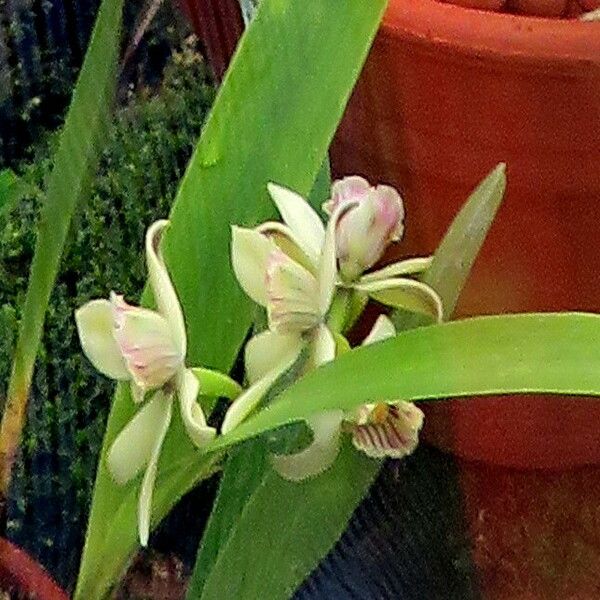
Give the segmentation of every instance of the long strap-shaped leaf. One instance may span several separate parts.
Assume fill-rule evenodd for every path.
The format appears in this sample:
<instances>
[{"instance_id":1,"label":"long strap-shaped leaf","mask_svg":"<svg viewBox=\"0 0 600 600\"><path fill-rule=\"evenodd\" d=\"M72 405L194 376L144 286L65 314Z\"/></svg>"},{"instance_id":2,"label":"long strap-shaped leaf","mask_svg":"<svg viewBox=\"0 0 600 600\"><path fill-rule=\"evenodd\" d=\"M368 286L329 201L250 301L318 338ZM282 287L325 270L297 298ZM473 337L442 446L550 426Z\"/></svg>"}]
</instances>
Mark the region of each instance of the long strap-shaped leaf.
<instances>
[{"instance_id":1,"label":"long strap-shaped leaf","mask_svg":"<svg viewBox=\"0 0 600 600\"><path fill-rule=\"evenodd\" d=\"M215 440L207 450L223 449L277 427L304 419L315 413L335 409L350 410L365 402L401 399L411 401L498 394L537 393L600 396L600 316L586 313L540 313L475 318L411 330L382 343L356 349L301 379L281 395L279 400L229 433Z\"/></svg>"},{"instance_id":2,"label":"long strap-shaped leaf","mask_svg":"<svg viewBox=\"0 0 600 600\"><path fill-rule=\"evenodd\" d=\"M179 191L172 215L172 225L165 240L165 253L185 312L189 339L188 363L229 370L250 325L254 308L238 287L229 264L230 224L251 224L265 220L272 211L265 187L270 179L307 194L311 188L362 65L384 9L385 0L317 0L305 3L294 0L265 0L241 41ZM75 597L80 600L103 598L137 547L135 498L139 481L120 488L110 479L104 461L108 447L135 411L126 391L121 389L111 411L99 466L86 543ZM157 523L181 496L207 472L206 458L192 448L179 421L175 419L164 445L154 501L153 524Z\"/></svg>"},{"instance_id":3,"label":"long strap-shaped leaf","mask_svg":"<svg viewBox=\"0 0 600 600\"><path fill-rule=\"evenodd\" d=\"M39 220L38 233L5 408L0 429L0 496L6 498L15 454L23 425L35 359L41 338L45 315L51 291L55 281L62 252L75 208L87 193L102 147L109 119L116 82L115 77L119 51L123 0L103 0L85 59L75 88L46 190L46 200Z\"/></svg>"}]
</instances>

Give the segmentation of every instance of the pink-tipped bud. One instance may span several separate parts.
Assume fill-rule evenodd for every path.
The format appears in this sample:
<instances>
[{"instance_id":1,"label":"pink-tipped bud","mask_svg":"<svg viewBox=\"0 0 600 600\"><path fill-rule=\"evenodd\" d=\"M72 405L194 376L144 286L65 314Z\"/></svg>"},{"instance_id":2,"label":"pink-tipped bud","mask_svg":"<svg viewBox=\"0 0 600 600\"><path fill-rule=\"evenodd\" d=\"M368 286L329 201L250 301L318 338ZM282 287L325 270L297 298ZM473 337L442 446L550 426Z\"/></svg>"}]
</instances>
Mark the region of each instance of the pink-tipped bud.
<instances>
[{"instance_id":1,"label":"pink-tipped bud","mask_svg":"<svg viewBox=\"0 0 600 600\"><path fill-rule=\"evenodd\" d=\"M335 182L332 188L332 199L324 205L324 209L331 214L337 207L351 201L358 204L349 210L340 218L336 232L336 250L341 274L344 280L353 281L380 259L389 243L400 239L403 233L404 209L402 199L395 189L386 185L370 186L366 180L360 177L354 176Z\"/></svg>"}]
</instances>

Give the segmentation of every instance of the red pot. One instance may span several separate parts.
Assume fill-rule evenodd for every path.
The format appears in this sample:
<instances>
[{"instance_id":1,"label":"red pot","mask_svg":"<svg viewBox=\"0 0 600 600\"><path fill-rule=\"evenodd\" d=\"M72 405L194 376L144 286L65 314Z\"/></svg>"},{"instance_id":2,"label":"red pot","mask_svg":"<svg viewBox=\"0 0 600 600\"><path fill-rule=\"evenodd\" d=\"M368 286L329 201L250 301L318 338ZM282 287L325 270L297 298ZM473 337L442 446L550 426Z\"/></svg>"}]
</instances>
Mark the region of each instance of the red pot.
<instances>
[{"instance_id":1,"label":"red pot","mask_svg":"<svg viewBox=\"0 0 600 600\"><path fill-rule=\"evenodd\" d=\"M26 597L32 600L69 600L68 595L61 589L41 566L22 550L5 539L0 537L0 591L18 595L18 597Z\"/></svg>"},{"instance_id":2,"label":"red pot","mask_svg":"<svg viewBox=\"0 0 600 600\"><path fill-rule=\"evenodd\" d=\"M238 0L173 0L183 10L203 45L205 54L217 80L221 80L226 70L243 30L243 20Z\"/></svg>"},{"instance_id":3,"label":"red pot","mask_svg":"<svg viewBox=\"0 0 600 600\"><path fill-rule=\"evenodd\" d=\"M331 152L335 174L362 173L372 180L393 183L403 191L407 208L407 229L402 251L408 254L430 254L472 188L499 161L507 162L509 183L506 199L461 299L458 316L527 311L600 310L600 23L542 19L472 10L431 0L392 0ZM524 398L491 398L441 403L427 406L427 439L464 457L513 466L554 468L600 462L600 401L531 396Z\"/></svg>"}]
</instances>

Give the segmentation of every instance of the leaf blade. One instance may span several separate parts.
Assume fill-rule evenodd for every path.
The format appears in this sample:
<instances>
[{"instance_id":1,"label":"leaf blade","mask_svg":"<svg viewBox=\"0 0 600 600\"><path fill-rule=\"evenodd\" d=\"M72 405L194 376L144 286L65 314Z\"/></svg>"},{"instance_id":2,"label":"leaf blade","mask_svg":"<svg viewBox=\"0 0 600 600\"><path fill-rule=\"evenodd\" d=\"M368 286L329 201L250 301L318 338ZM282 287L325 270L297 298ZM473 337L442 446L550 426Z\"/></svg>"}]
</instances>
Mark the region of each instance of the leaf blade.
<instances>
[{"instance_id":1,"label":"leaf blade","mask_svg":"<svg viewBox=\"0 0 600 600\"><path fill-rule=\"evenodd\" d=\"M405 331L391 340L356 349L304 377L280 395L279 400L207 447L207 451L220 450L274 428L305 419L316 412L338 409L349 410L374 398L380 401L406 400L410 401L481 395L496 395L520 393L564 394L594 396L600 396L600 316L586 313L536 313L474 318Z\"/></svg>"}]
</instances>

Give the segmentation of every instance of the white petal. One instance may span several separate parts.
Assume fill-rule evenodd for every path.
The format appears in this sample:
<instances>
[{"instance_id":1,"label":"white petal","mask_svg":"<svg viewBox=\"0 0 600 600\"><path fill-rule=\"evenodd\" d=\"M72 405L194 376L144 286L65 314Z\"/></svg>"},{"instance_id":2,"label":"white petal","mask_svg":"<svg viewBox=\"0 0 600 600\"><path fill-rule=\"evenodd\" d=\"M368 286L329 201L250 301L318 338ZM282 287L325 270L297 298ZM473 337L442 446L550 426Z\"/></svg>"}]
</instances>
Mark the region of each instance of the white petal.
<instances>
[{"instance_id":1,"label":"white petal","mask_svg":"<svg viewBox=\"0 0 600 600\"><path fill-rule=\"evenodd\" d=\"M111 300L115 331L114 335L131 376L136 384L145 390L155 389L161 386L173 377L183 363L184 357L174 338L170 325L166 318L154 311L140 307L128 305L121 296L111 293Z\"/></svg>"},{"instance_id":2,"label":"white petal","mask_svg":"<svg viewBox=\"0 0 600 600\"><path fill-rule=\"evenodd\" d=\"M335 358L336 346L336 341L330 329L326 325L322 324L315 333L313 341L311 357L315 368L326 363L331 361Z\"/></svg>"},{"instance_id":3,"label":"white petal","mask_svg":"<svg viewBox=\"0 0 600 600\"><path fill-rule=\"evenodd\" d=\"M281 361L271 370L249 388L234 401L226 413L221 430L224 435L233 429L238 425L252 412L279 377L284 372L296 361L302 349L302 343L300 338L296 338L297 344L294 353L290 352L288 361Z\"/></svg>"},{"instance_id":4,"label":"white petal","mask_svg":"<svg viewBox=\"0 0 600 600\"><path fill-rule=\"evenodd\" d=\"M395 262L379 270L366 274L361 277L360 282L368 282L386 279L393 277L399 277L419 274L429 269L433 261L433 257L418 257Z\"/></svg>"},{"instance_id":5,"label":"white petal","mask_svg":"<svg viewBox=\"0 0 600 600\"><path fill-rule=\"evenodd\" d=\"M339 219L350 209L356 206L356 202L346 202L336 208L329 220L325 234L325 238L319 268L319 304L322 314L325 315L330 308L334 293L337 276L336 239L336 229Z\"/></svg>"},{"instance_id":6,"label":"white petal","mask_svg":"<svg viewBox=\"0 0 600 600\"><path fill-rule=\"evenodd\" d=\"M395 336L396 332L395 327L391 320L386 315L380 315L374 325L370 332L363 341L361 345L367 345L381 341Z\"/></svg>"},{"instance_id":7,"label":"white petal","mask_svg":"<svg viewBox=\"0 0 600 600\"><path fill-rule=\"evenodd\" d=\"M169 275L160 248L160 241L164 230L170 223L166 220L160 220L151 225L147 231L145 243L146 247L146 254L150 283L159 313L168 321L175 342L181 355L186 356L186 335L184 318L177 294Z\"/></svg>"},{"instance_id":8,"label":"white petal","mask_svg":"<svg viewBox=\"0 0 600 600\"><path fill-rule=\"evenodd\" d=\"M343 416L342 411L328 411L307 419L307 424L311 427L313 434L313 441L307 448L298 453L290 455L273 455L272 463L276 471L284 478L291 481L300 481L320 474L330 467L337 457L339 450L340 429Z\"/></svg>"},{"instance_id":9,"label":"white petal","mask_svg":"<svg viewBox=\"0 0 600 600\"><path fill-rule=\"evenodd\" d=\"M216 430L212 427L208 426L202 409L197 400L199 389L199 384L198 380L191 370L187 369L180 374L179 379L178 393L180 405L181 415L187 433L193 443L198 447L202 447L209 443L216 435Z\"/></svg>"},{"instance_id":10,"label":"white petal","mask_svg":"<svg viewBox=\"0 0 600 600\"><path fill-rule=\"evenodd\" d=\"M172 410L172 403L169 396L165 415L162 422L157 429L157 434L148 465L145 472L139 494L138 501L138 528L140 543L144 548L148 542L152 509L152 499L157 470L158 462L163 442L167 433L171 418Z\"/></svg>"},{"instance_id":11,"label":"white petal","mask_svg":"<svg viewBox=\"0 0 600 600\"><path fill-rule=\"evenodd\" d=\"M153 396L133 417L117 436L110 448L107 457L107 466L110 473L117 484L124 485L136 476L149 462L154 448L156 444L156 440L165 423L170 420L170 413L171 397L165 395L162 391L158 391Z\"/></svg>"},{"instance_id":12,"label":"white petal","mask_svg":"<svg viewBox=\"0 0 600 600\"><path fill-rule=\"evenodd\" d=\"M310 330L320 323L323 317L319 309L319 297L318 282L310 272L293 260L286 254L277 248L271 254L268 261L266 282L268 295L267 314L270 329L279 333L290 334L297 334Z\"/></svg>"},{"instance_id":13,"label":"white petal","mask_svg":"<svg viewBox=\"0 0 600 600\"><path fill-rule=\"evenodd\" d=\"M254 230L232 226L232 233L231 254L233 270L241 286L248 296L262 306L267 306L266 274L267 264L269 256L276 246L262 234Z\"/></svg>"},{"instance_id":14,"label":"white petal","mask_svg":"<svg viewBox=\"0 0 600 600\"><path fill-rule=\"evenodd\" d=\"M268 190L284 221L295 235L305 253L314 261L320 255L324 238L324 227L318 215L304 198L298 194L286 188L273 183L268 183Z\"/></svg>"},{"instance_id":15,"label":"white petal","mask_svg":"<svg viewBox=\"0 0 600 600\"><path fill-rule=\"evenodd\" d=\"M80 341L83 351L95 368L102 373L113 379L126 380L130 378L125 361L121 354L118 344L114 336L114 324L111 303L107 300L93 300L75 311L75 318Z\"/></svg>"},{"instance_id":16,"label":"white petal","mask_svg":"<svg viewBox=\"0 0 600 600\"><path fill-rule=\"evenodd\" d=\"M286 363L298 357L300 341L298 335L286 334L280 334L270 331L265 331L254 336L249 340L245 348L245 364L248 381L252 384L259 380L282 363Z\"/></svg>"},{"instance_id":17,"label":"white petal","mask_svg":"<svg viewBox=\"0 0 600 600\"><path fill-rule=\"evenodd\" d=\"M356 176L348 176L333 182L331 192L331 199L327 202L323 204L323 210L331 215L338 206L348 201L358 201L368 193L371 187L368 181L362 177Z\"/></svg>"},{"instance_id":18,"label":"white petal","mask_svg":"<svg viewBox=\"0 0 600 600\"><path fill-rule=\"evenodd\" d=\"M370 408L364 407L363 422L353 425L352 440L355 447L372 458L401 458L413 452L418 444L418 435L423 423L424 416L421 410L413 404L401 401L394 405L377 404Z\"/></svg>"},{"instance_id":19,"label":"white petal","mask_svg":"<svg viewBox=\"0 0 600 600\"><path fill-rule=\"evenodd\" d=\"M270 239L286 254L292 259L312 273L316 275L319 259L319 257L309 257L302 248L301 243L287 225L277 222L269 221L257 226L256 230Z\"/></svg>"},{"instance_id":20,"label":"white petal","mask_svg":"<svg viewBox=\"0 0 600 600\"><path fill-rule=\"evenodd\" d=\"M379 302L397 308L427 315L440 322L443 318L443 311L442 302L438 294L429 286L419 281L405 278L393 278L389 279L356 284L355 289L366 292L370 296Z\"/></svg>"}]
</instances>

